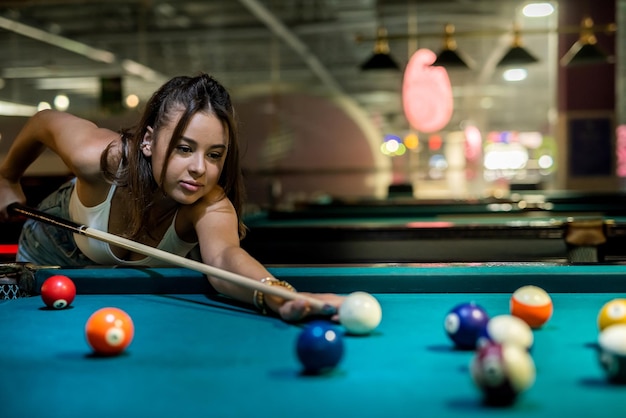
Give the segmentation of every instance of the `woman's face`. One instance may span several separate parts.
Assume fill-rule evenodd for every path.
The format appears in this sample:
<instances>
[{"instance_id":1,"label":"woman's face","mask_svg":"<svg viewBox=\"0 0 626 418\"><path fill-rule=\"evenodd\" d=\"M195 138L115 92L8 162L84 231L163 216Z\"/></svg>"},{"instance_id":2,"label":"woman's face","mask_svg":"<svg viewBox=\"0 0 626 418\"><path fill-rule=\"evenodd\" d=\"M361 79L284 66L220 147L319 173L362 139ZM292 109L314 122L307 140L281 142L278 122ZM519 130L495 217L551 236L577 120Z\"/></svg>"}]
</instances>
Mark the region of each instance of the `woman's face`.
<instances>
[{"instance_id":1,"label":"woman's face","mask_svg":"<svg viewBox=\"0 0 626 418\"><path fill-rule=\"evenodd\" d=\"M154 177L160 187L169 197L182 204L191 204L210 192L216 186L222 171L227 151L227 137L222 124L216 116L203 113L196 113L191 119L181 138L177 140L168 162L163 184L161 184L162 173L165 168L165 160L169 141L180 116L174 117L170 123L162 127L155 136L150 127L144 140L151 146L143 148L144 155L151 158Z\"/></svg>"}]
</instances>

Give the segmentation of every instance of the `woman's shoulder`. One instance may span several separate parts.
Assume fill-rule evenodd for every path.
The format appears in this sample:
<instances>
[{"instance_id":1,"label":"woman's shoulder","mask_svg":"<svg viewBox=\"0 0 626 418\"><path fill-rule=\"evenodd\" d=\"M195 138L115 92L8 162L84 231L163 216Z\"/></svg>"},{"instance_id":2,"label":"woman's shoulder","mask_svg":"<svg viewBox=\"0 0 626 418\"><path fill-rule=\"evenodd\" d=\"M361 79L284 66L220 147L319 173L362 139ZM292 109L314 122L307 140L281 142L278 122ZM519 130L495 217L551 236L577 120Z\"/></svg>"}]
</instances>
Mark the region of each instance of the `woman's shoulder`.
<instances>
[{"instance_id":1,"label":"woman's shoulder","mask_svg":"<svg viewBox=\"0 0 626 418\"><path fill-rule=\"evenodd\" d=\"M198 219L207 216L223 214L234 214L235 212L234 206L221 187L216 186L208 193L191 205L186 205L181 207L181 210L187 212L195 218Z\"/></svg>"}]
</instances>

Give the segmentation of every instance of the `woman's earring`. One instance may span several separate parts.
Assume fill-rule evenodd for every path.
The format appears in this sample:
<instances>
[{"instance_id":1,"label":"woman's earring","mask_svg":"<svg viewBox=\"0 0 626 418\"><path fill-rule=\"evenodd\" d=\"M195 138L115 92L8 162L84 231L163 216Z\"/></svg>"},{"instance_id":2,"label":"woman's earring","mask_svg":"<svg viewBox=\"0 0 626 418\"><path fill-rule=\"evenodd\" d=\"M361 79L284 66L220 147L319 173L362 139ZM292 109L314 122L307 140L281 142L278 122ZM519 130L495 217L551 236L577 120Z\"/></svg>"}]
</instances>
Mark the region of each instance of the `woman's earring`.
<instances>
[{"instance_id":1,"label":"woman's earring","mask_svg":"<svg viewBox=\"0 0 626 418\"><path fill-rule=\"evenodd\" d=\"M141 149L142 149L150 150L150 142L145 140L143 141L142 141L141 145Z\"/></svg>"},{"instance_id":2,"label":"woman's earring","mask_svg":"<svg viewBox=\"0 0 626 418\"><path fill-rule=\"evenodd\" d=\"M153 131L151 127L147 127L147 130L142 139L142 141L140 145L140 149L145 152L150 152L151 154L151 147L152 137Z\"/></svg>"}]
</instances>

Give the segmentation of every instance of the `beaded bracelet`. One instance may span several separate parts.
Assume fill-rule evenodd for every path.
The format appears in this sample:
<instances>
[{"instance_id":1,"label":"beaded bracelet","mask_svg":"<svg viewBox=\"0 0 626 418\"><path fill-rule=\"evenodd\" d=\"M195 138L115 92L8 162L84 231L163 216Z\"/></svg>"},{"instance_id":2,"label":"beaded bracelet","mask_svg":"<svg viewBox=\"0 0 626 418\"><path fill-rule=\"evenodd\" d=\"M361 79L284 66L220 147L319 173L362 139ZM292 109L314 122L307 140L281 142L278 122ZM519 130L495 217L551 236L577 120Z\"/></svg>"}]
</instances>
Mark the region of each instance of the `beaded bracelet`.
<instances>
[{"instance_id":1,"label":"beaded bracelet","mask_svg":"<svg viewBox=\"0 0 626 418\"><path fill-rule=\"evenodd\" d=\"M260 310L263 315L266 315L268 310L266 305L264 293L258 290L255 290L253 296L253 303L256 308ZM279 280L271 277L261 279L261 283L271 286L280 286L285 288L292 292L296 292L296 289L290 284L288 282Z\"/></svg>"}]
</instances>

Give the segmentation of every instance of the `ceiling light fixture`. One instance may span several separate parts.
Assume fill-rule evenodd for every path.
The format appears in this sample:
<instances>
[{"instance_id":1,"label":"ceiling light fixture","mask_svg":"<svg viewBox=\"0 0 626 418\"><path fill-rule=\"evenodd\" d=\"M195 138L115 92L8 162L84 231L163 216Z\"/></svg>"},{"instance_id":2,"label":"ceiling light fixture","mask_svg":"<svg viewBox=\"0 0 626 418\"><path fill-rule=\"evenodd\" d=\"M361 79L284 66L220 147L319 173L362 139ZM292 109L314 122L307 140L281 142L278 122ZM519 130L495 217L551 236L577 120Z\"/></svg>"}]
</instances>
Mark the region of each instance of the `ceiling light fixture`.
<instances>
[{"instance_id":1,"label":"ceiling light fixture","mask_svg":"<svg viewBox=\"0 0 626 418\"><path fill-rule=\"evenodd\" d=\"M594 34L593 28L594 24L593 20L588 16L582 19L580 37L560 60L561 66L573 66L608 62L609 58L597 45L597 40Z\"/></svg>"},{"instance_id":2,"label":"ceiling light fixture","mask_svg":"<svg viewBox=\"0 0 626 418\"><path fill-rule=\"evenodd\" d=\"M554 13L554 7L551 3L547 2L542 2L540 3L530 3L525 5L522 10L523 15L527 17L537 18L544 17L548 16Z\"/></svg>"},{"instance_id":3,"label":"ceiling light fixture","mask_svg":"<svg viewBox=\"0 0 626 418\"><path fill-rule=\"evenodd\" d=\"M471 60L462 53L457 52L457 46L453 36L454 34L454 25L450 24L445 24L444 43L444 47L437 56L437 58L433 65L438 66L442 66L448 68L472 68Z\"/></svg>"},{"instance_id":4,"label":"ceiling light fixture","mask_svg":"<svg viewBox=\"0 0 626 418\"><path fill-rule=\"evenodd\" d=\"M530 53L522 46L520 27L515 23L513 33L513 42L511 47L508 51L502 58L497 65L497 67L516 66L522 66L538 62L538 59Z\"/></svg>"},{"instance_id":5,"label":"ceiling light fixture","mask_svg":"<svg viewBox=\"0 0 626 418\"><path fill-rule=\"evenodd\" d=\"M377 31L377 37L375 43L373 55L368 60L361 64L360 68L365 71L374 70L398 70L401 68L391 56L387 36L387 30L380 26Z\"/></svg>"}]
</instances>

